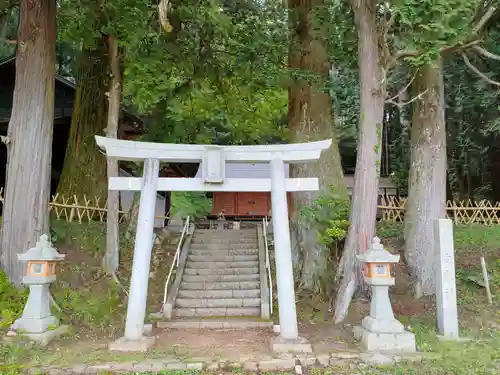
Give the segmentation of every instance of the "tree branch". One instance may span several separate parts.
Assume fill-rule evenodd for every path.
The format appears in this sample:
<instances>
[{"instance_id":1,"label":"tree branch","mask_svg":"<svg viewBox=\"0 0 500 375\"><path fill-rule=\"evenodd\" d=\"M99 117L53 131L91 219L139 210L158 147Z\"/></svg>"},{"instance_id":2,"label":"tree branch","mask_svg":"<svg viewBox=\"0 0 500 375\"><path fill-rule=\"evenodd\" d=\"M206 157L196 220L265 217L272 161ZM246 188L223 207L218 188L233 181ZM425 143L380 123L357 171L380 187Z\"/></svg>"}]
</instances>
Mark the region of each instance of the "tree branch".
<instances>
[{"instance_id":1,"label":"tree branch","mask_svg":"<svg viewBox=\"0 0 500 375\"><path fill-rule=\"evenodd\" d=\"M15 45L17 44L17 40L6 39L0 38L0 43L11 44L11 45Z\"/></svg>"},{"instance_id":2,"label":"tree branch","mask_svg":"<svg viewBox=\"0 0 500 375\"><path fill-rule=\"evenodd\" d=\"M161 25L164 30L164 31L168 33L172 31L173 28L169 21L168 16L168 11L170 7L169 1L167 0L160 0L158 7L159 20Z\"/></svg>"},{"instance_id":3,"label":"tree branch","mask_svg":"<svg viewBox=\"0 0 500 375\"><path fill-rule=\"evenodd\" d=\"M462 57L466 65L481 78L487 82L491 84L496 86L500 86L500 83L496 81L489 78L476 67L472 64L464 52L461 53Z\"/></svg>"},{"instance_id":4,"label":"tree branch","mask_svg":"<svg viewBox=\"0 0 500 375\"><path fill-rule=\"evenodd\" d=\"M471 47L480 54L484 56L485 57L496 60L500 60L500 56L492 53L488 51L482 47L477 45Z\"/></svg>"},{"instance_id":5,"label":"tree branch","mask_svg":"<svg viewBox=\"0 0 500 375\"><path fill-rule=\"evenodd\" d=\"M406 86L402 89L394 96L391 98L387 99L386 103L394 103L394 101L404 93L407 91L411 84L414 80L418 72L418 68Z\"/></svg>"},{"instance_id":6,"label":"tree branch","mask_svg":"<svg viewBox=\"0 0 500 375\"><path fill-rule=\"evenodd\" d=\"M466 44L459 43L455 45L447 47L445 47L440 50L440 54L451 53L460 50L462 50L473 47L478 44L483 40L480 39L475 39L475 40L465 43Z\"/></svg>"},{"instance_id":7,"label":"tree branch","mask_svg":"<svg viewBox=\"0 0 500 375\"><path fill-rule=\"evenodd\" d=\"M417 95L413 98L408 101L404 102L395 102L394 100L390 99L387 100L386 103L389 103L394 105L398 107L402 107L412 103L413 102L423 97L428 91L428 89L425 90Z\"/></svg>"},{"instance_id":8,"label":"tree branch","mask_svg":"<svg viewBox=\"0 0 500 375\"><path fill-rule=\"evenodd\" d=\"M490 6L478 22L474 27L472 31L473 34L477 34L484 27L488 20L492 17L496 10L496 6Z\"/></svg>"}]
</instances>

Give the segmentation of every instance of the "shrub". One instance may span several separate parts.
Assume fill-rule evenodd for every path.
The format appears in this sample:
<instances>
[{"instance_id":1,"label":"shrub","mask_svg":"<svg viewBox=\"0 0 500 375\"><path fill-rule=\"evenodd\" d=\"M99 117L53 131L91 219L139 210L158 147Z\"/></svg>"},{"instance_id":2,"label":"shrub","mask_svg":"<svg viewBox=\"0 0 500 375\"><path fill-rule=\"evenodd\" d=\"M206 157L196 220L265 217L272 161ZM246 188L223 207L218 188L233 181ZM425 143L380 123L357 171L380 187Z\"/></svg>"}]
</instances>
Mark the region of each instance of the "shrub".
<instances>
[{"instance_id":1,"label":"shrub","mask_svg":"<svg viewBox=\"0 0 500 375\"><path fill-rule=\"evenodd\" d=\"M345 238L349 224L348 218L349 216L349 200L335 193L334 189L331 186L328 191L322 194L312 202L311 206L302 208L301 215L307 219L317 231L321 242L329 246L337 244Z\"/></svg>"}]
</instances>

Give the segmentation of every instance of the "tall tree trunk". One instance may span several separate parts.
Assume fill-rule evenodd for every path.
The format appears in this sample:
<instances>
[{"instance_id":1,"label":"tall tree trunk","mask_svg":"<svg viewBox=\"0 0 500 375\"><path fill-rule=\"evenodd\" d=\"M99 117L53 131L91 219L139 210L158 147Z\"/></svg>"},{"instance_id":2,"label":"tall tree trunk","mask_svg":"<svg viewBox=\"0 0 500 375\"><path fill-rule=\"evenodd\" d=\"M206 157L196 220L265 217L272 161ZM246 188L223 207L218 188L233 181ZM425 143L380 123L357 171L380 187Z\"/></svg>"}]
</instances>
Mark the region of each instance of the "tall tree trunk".
<instances>
[{"instance_id":1,"label":"tall tree trunk","mask_svg":"<svg viewBox=\"0 0 500 375\"><path fill-rule=\"evenodd\" d=\"M117 138L120 111L121 93L121 83L120 60L117 40L113 35L108 38L110 68L111 76L109 90L109 96L108 119L106 135L111 138ZM107 223L107 244L105 258L106 272L113 273L118 270L119 262L119 191L113 190L108 190ZM118 177L119 171L118 160L107 159L107 173L108 177Z\"/></svg>"},{"instance_id":2,"label":"tall tree trunk","mask_svg":"<svg viewBox=\"0 0 500 375\"><path fill-rule=\"evenodd\" d=\"M16 57L16 72L12 111L7 134L7 168L5 196L3 212L1 244L1 264L10 281L19 287L24 270L22 263L18 261L17 254L25 251L34 246L40 235L49 232L49 204L54 108L55 58L56 28L56 0L37 1L22 1L20 8L20 21L18 33L18 45Z\"/></svg>"},{"instance_id":3,"label":"tall tree trunk","mask_svg":"<svg viewBox=\"0 0 500 375\"><path fill-rule=\"evenodd\" d=\"M293 165L290 171L292 177L319 177L320 192L301 192L292 194L292 213L291 226L294 258L303 257L300 284L303 289L318 292L330 272L327 268L329 255L329 248L320 242L316 230L301 216L300 209L309 206L319 194L330 194L329 185L341 198L348 199L347 190L344 180L337 140L334 130L331 96L323 90L329 76L330 65L324 44L316 29L313 36L311 17L313 10L324 6L324 0L289 0L291 42L289 54L289 67L294 71L303 71L314 72L318 76L315 82L307 82L303 79L294 81L289 91L288 121L292 142L304 142L332 138L332 146L322 154L321 158L317 163Z\"/></svg>"},{"instance_id":4,"label":"tall tree trunk","mask_svg":"<svg viewBox=\"0 0 500 375\"><path fill-rule=\"evenodd\" d=\"M96 146L94 136L103 133L107 122L107 102L106 93L108 89L108 64L107 47L103 37L95 49L83 48L77 79L77 87L75 101L65 159L57 192L67 196L75 195L79 197L86 195L90 197L107 197L107 181L106 174L107 168L105 156L99 152Z\"/></svg>"},{"instance_id":5,"label":"tall tree trunk","mask_svg":"<svg viewBox=\"0 0 500 375\"><path fill-rule=\"evenodd\" d=\"M444 103L444 87L441 60L420 69L413 83L413 96L426 91L422 98L414 102L410 146L411 161L409 181L409 192L405 215L405 255L406 261L410 268L414 284L416 297L435 294L435 266L433 228L433 224L436 219L445 218L446 186L446 169L447 165L446 148L446 133Z\"/></svg>"},{"instance_id":6,"label":"tall tree trunk","mask_svg":"<svg viewBox=\"0 0 500 375\"><path fill-rule=\"evenodd\" d=\"M356 26L358 34L358 58L360 86L360 120L356 166L350 217L350 223L339 270L343 278L339 288L335 304L335 316L336 322L342 321L346 316L350 302L354 293L358 287L364 288L361 266L357 260L356 255L366 251L371 243L374 236L376 220L382 137L382 128L386 89L379 47L379 36L377 31L376 10L376 0L351 0L351 5L354 12Z\"/></svg>"}]
</instances>

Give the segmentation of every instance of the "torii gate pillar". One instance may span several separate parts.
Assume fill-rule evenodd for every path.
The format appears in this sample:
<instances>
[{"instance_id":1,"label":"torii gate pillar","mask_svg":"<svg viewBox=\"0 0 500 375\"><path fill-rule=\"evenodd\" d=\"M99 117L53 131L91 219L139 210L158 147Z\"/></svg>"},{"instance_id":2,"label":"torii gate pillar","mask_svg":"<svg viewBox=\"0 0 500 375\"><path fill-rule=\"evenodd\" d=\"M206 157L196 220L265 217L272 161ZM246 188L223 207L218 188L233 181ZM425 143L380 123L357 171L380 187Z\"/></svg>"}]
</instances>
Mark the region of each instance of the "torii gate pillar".
<instances>
[{"instance_id":1,"label":"torii gate pillar","mask_svg":"<svg viewBox=\"0 0 500 375\"><path fill-rule=\"evenodd\" d=\"M288 217L288 206L286 192L284 173L284 162L280 159L275 159L270 162L271 177L272 185L271 191L272 217L274 236L277 287L279 307L280 327L280 334L283 339L296 339L298 335L294 287L292 256L291 255L291 243Z\"/></svg>"},{"instance_id":2,"label":"torii gate pillar","mask_svg":"<svg viewBox=\"0 0 500 375\"><path fill-rule=\"evenodd\" d=\"M299 337L298 332L292 258L290 233L288 216L288 205L286 193L286 183L284 175L284 161L280 158L275 158L270 161L272 218L274 237L276 271L278 302L280 325L280 336L271 339L271 345L274 352L312 352L312 348L310 344L306 339Z\"/></svg>"}]
</instances>

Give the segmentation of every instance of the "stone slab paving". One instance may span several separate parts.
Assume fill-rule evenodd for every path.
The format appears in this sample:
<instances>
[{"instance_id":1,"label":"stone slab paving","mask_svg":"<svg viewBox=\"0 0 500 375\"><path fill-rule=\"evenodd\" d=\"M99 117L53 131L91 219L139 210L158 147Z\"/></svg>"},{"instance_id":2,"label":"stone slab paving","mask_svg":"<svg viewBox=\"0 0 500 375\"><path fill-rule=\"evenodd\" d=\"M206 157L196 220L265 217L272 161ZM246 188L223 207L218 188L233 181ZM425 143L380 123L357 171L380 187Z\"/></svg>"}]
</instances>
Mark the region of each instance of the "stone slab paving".
<instances>
[{"instance_id":1,"label":"stone slab paving","mask_svg":"<svg viewBox=\"0 0 500 375\"><path fill-rule=\"evenodd\" d=\"M374 353L340 352L305 356L287 354L282 355L278 358L270 358L256 362L257 361L229 362L225 360L211 360L207 358L202 358L185 361L172 357L131 362L114 362L90 365L81 364L68 367L51 366L31 368L28 374L37 375L43 374L48 375L96 375L108 372L118 374L126 372L147 372L154 373L164 370L191 371L215 371L224 370L238 372L243 370L254 372L288 371L298 374L305 373L305 369L309 367L323 367L339 365L350 365L353 369L368 364L392 364L402 360L410 360L419 361L423 359L423 355L412 354L408 356Z\"/></svg>"}]
</instances>

